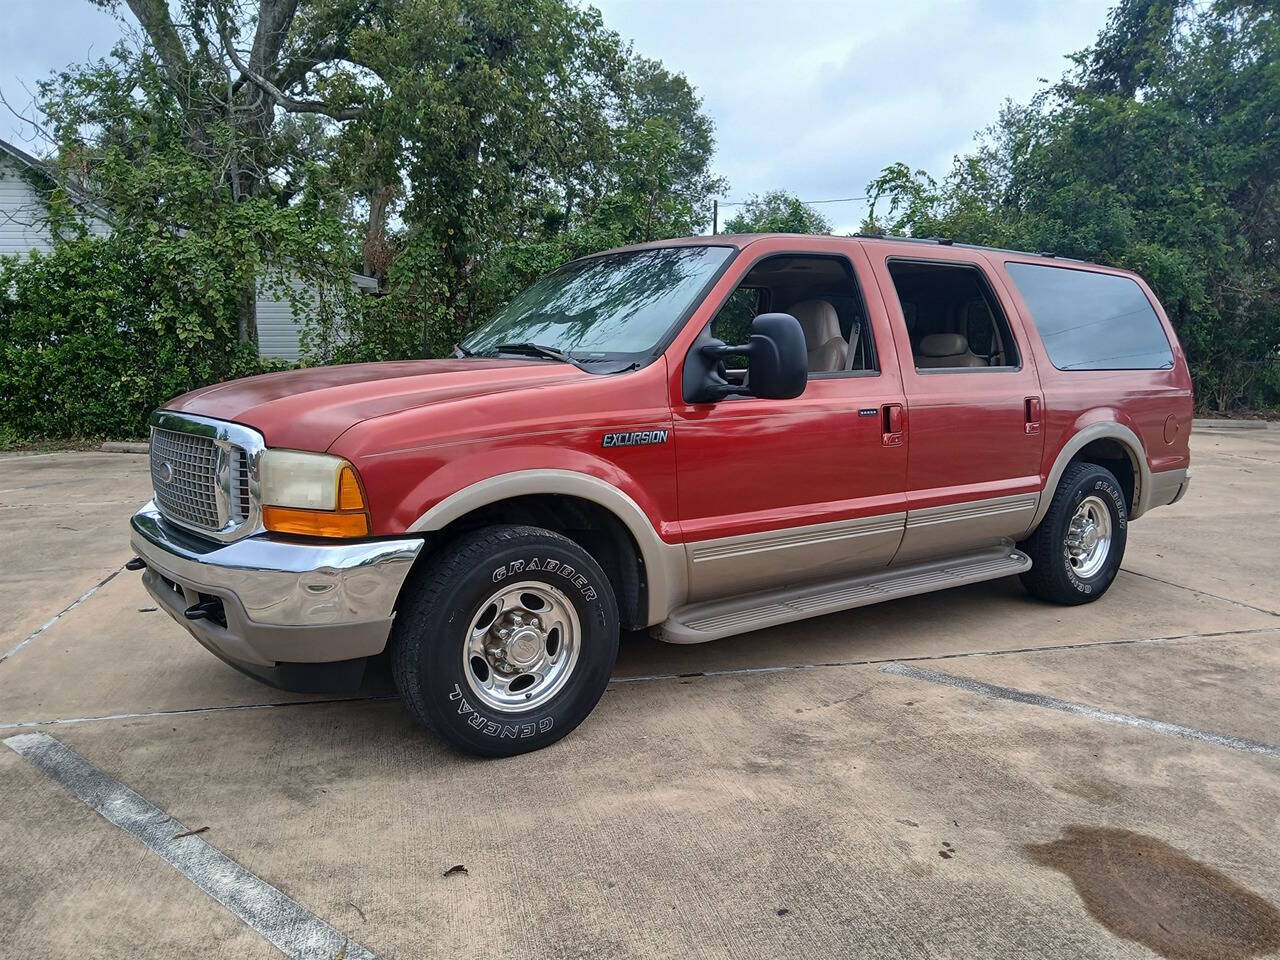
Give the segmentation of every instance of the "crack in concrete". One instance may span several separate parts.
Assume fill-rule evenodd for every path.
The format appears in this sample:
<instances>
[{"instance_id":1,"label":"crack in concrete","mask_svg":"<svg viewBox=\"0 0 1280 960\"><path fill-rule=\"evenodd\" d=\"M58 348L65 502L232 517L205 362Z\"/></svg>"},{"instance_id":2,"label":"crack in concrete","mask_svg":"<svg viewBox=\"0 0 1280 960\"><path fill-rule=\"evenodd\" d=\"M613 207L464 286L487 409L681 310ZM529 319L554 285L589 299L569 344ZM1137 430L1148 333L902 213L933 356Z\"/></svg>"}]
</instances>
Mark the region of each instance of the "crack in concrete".
<instances>
[{"instance_id":1,"label":"crack in concrete","mask_svg":"<svg viewBox=\"0 0 1280 960\"><path fill-rule=\"evenodd\" d=\"M1257 755L1280 758L1280 747L1247 738L1204 730L1142 716L1106 710L1072 701L988 683L974 678L925 669L894 661L881 667L881 672L952 687L992 698L1054 710L1094 720L1129 726L1178 738L1197 741Z\"/></svg>"},{"instance_id":2,"label":"crack in concrete","mask_svg":"<svg viewBox=\"0 0 1280 960\"><path fill-rule=\"evenodd\" d=\"M27 729L47 726L70 725L97 722L196 715L221 712L257 710L354 702L384 702L399 699L393 695L375 695L370 696L336 697L311 700L267 702L248 704L237 704L184 708L147 712L125 713L84 717L62 718L34 721L0 722L0 730Z\"/></svg>"},{"instance_id":3,"label":"crack in concrete","mask_svg":"<svg viewBox=\"0 0 1280 960\"><path fill-rule=\"evenodd\" d=\"M36 638L85 601L124 570L123 564L96 583L96 584L43 624L12 648L0 656L0 664L13 657Z\"/></svg>"},{"instance_id":4,"label":"crack in concrete","mask_svg":"<svg viewBox=\"0 0 1280 960\"><path fill-rule=\"evenodd\" d=\"M1215 455L1241 460L1264 463L1272 465L1280 464L1280 460L1268 458L1228 453L1220 451L1215 451Z\"/></svg>"},{"instance_id":5,"label":"crack in concrete","mask_svg":"<svg viewBox=\"0 0 1280 960\"><path fill-rule=\"evenodd\" d=\"M1170 642L1272 633L1271 627L1189 634L1150 638L1135 638L996 650L875 658L675 673L669 673L612 678L608 686L661 681L761 675L818 669L837 668L1028 654L1100 647ZM267 702L184 708L156 711L28 721L0 722L0 731L112 721L195 715L223 712L326 705L340 703L378 703L398 700L397 695L382 695L335 697L311 700Z\"/></svg>"},{"instance_id":6,"label":"crack in concrete","mask_svg":"<svg viewBox=\"0 0 1280 960\"><path fill-rule=\"evenodd\" d=\"M1225 597L1138 571L1122 566L1120 570L1130 574L1177 588L1185 590L1192 593L1239 606L1276 617L1280 617L1280 612L1253 605L1246 602Z\"/></svg>"}]
</instances>

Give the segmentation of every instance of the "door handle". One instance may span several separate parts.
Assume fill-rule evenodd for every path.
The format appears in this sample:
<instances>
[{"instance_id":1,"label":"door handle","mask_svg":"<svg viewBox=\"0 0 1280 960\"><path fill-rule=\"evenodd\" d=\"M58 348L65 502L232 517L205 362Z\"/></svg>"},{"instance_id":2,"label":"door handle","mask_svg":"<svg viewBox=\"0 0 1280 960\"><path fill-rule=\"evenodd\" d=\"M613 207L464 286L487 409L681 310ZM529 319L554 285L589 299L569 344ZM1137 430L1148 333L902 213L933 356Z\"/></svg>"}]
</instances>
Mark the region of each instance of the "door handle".
<instances>
[{"instance_id":1,"label":"door handle","mask_svg":"<svg viewBox=\"0 0 1280 960\"><path fill-rule=\"evenodd\" d=\"M896 403L890 403L882 405L882 445L887 446L897 446L902 444L904 435L904 416L903 405Z\"/></svg>"},{"instance_id":2,"label":"door handle","mask_svg":"<svg viewBox=\"0 0 1280 960\"><path fill-rule=\"evenodd\" d=\"M1041 430L1041 409L1042 405L1040 397L1027 397L1024 401L1025 423L1024 429L1026 435L1038 435Z\"/></svg>"}]
</instances>

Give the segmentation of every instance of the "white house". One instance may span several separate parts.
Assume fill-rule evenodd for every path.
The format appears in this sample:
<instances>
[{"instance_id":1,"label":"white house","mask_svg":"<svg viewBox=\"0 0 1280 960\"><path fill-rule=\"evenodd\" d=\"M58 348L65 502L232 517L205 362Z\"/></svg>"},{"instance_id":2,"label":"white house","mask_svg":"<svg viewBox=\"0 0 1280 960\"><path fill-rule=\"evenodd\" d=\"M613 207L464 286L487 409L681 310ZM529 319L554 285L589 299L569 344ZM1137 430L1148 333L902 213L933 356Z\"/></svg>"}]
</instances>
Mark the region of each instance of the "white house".
<instances>
[{"instance_id":1,"label":"white house","mask_svg":"<svg viewBox=\"0 0 1280 960\"><path fill-rule=\"evenodd\" d=\"M43 163L4 140L0 140L0 255L25 255L32 251L47 252L52 249L52 235L48 225L48 210L42 196L28 179L30 175L44 173ZM80 208L86 226L92 234L105 235L111 229L101 212L87 202Z\"/></svg>"},{"instance_id":2,"label":"white house","mask_svg":"<svg viewBox=\"0 0 1280 960\"><path fill-rule=\"evenodd\" d=\"M44 163L4 140L0 140L0 256L17 254L24 257L34 251L46 252L52 249L53 237L48 224L48 210L42 195L31 182L31 176L47 173ZM300 324L294 313L290 300L278 297L264 284L256 302L259 351L262 356L294 361L298 360ZM86 197L76 200L84 222L91 234L105 235L112 229L108 214ZM354 287L364 293L377 293L377 280L354 273L349 276ZM307 283L296 276L291 282L301 301L307 301Z\"/></svg>"}]
</instances>

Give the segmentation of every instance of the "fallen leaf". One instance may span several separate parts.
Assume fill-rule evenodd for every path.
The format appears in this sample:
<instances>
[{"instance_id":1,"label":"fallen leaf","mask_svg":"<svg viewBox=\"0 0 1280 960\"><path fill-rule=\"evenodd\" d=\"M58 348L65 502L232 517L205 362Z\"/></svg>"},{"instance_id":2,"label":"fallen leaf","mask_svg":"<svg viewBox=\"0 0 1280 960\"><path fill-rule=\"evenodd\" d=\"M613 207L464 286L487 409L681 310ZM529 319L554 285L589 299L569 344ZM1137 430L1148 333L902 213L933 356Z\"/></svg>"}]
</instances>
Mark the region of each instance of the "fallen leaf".
<instances>
[{"instance_id":1,"label":"fallen leaf","mask_svg":"<svg viewBox=\"0 0 1280 960\"><path fill-rule=\"evenodd\" d=\"M452 875L459 874L465 875L469 872L465 866L461 864L457 864L443 872L442 877L448 877Z\"/></svg>"}]
</instances>

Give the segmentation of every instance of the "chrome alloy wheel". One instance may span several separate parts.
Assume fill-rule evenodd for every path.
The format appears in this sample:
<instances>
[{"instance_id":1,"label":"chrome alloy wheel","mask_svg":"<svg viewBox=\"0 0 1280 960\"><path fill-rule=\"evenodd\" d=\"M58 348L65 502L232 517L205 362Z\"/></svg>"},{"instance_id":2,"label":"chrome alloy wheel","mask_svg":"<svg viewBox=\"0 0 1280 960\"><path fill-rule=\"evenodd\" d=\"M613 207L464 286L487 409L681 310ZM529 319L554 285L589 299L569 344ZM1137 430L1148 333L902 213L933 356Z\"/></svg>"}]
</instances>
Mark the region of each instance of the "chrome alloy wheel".
<instances>
[{"instance_id":1,"label":"chrome alloy wheel","mask_svg":"<svg viewBox=\"0 0 1280 960\"><path fill-rule=\"evenodd\" d=\"M544 704L562 689L578 661L581 631L576 611L566 596L551 585L536 580L505 585L484 602L470 624L463 652L463 669L472 692L487 706L501 712L524 711Z\"/></svg>"},{"instance_id":2,"label":"chrome alloy wheel","mask_svg":"<svg viewBox=\"0 0 1280 960\"><path fill-rule=\"evenodd\" d=\"M1067 562L1078 577L1087 578L1094 576L1103 568L1109 554L1112 538L1112 523L1110 509L1099 496L1089 496L1082 500L1069 522L1064 544L1064 551Z\"/></svg>"}]
</instances>

